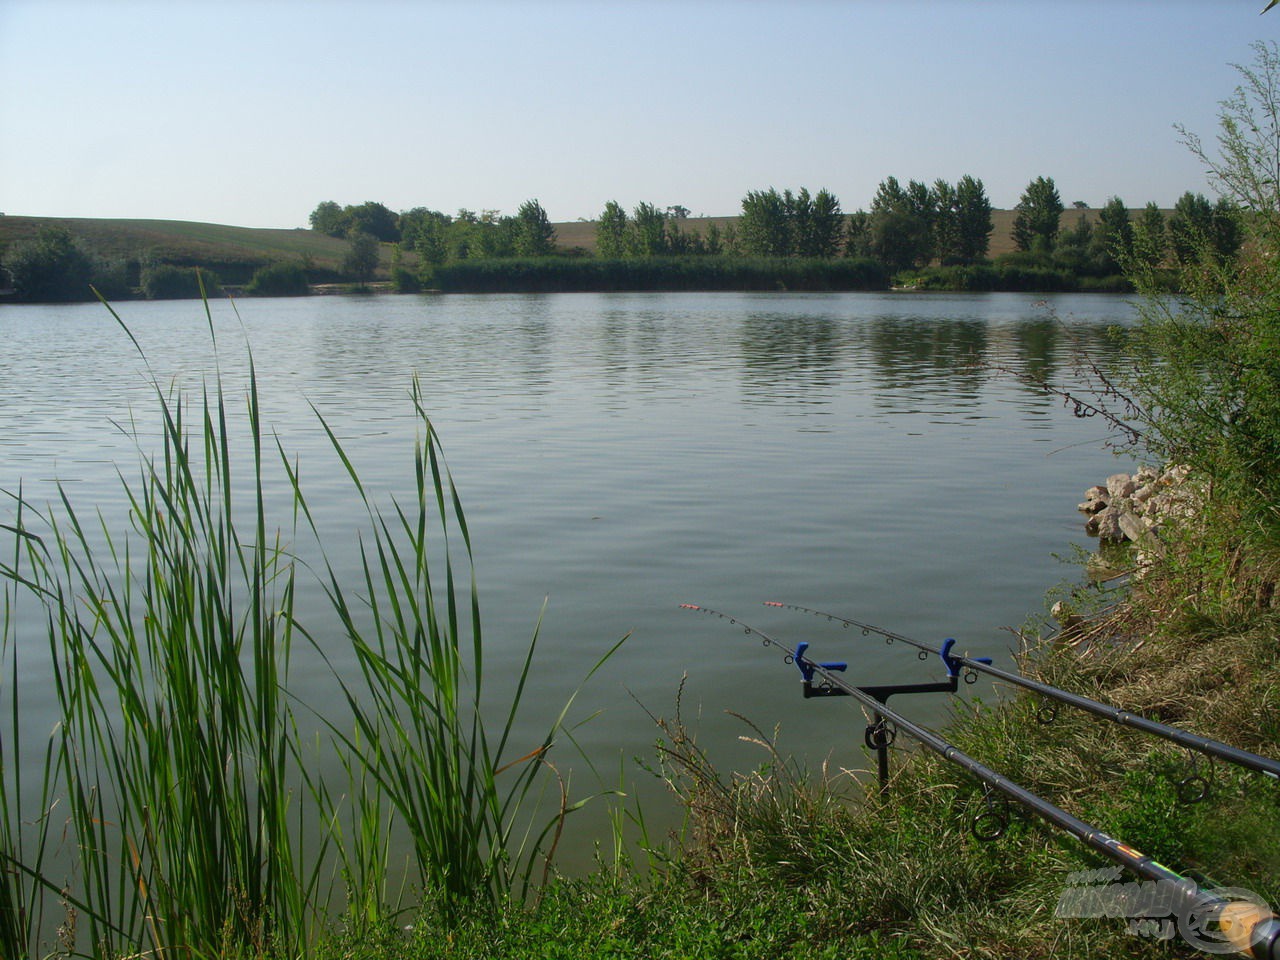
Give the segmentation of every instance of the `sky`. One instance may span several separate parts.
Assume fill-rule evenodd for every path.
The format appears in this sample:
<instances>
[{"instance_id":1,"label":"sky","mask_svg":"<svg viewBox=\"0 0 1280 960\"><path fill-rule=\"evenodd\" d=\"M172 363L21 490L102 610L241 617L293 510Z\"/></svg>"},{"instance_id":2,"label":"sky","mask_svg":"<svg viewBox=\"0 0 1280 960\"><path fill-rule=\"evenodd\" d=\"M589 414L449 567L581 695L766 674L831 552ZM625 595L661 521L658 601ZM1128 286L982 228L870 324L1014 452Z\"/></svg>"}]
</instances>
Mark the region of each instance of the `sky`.
<instances>
[{"instance_id":1,"label":"sky","mask_svg":"<svg viewBox=\"0 0 1280 960\"><path fill-rule=\"evenodd\" d=\"M1168 207L1186 190L1211 193L1200 162L1180 143L1177 123L1213 144L1219 104L1241 80L1233 65L1252 62L1251 43L1280 39L1280 9L1260 16L1265 0L439 0L162 0L0 0L0 212L36 216L159 218L266 227L301 227L319 201L513 212L527 199L538 199L554 222L596 218L606 203L682 205L696 215L734 215L749 189L827 188L851 211L868 206L881 180L981 178L995 207L1012 207L1034 177L1052 176L1064 201L1100 206L1110 196Z\"/></svg>"}]
</instances>

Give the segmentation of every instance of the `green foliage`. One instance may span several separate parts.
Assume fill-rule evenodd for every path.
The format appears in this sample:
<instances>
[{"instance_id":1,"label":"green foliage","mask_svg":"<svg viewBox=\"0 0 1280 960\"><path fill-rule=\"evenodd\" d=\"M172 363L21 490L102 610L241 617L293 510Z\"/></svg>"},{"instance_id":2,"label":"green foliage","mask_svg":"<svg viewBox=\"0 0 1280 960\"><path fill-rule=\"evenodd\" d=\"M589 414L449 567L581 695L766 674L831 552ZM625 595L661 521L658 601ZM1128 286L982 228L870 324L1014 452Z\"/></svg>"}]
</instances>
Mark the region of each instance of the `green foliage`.
<instances>
[{"instance_id":1,"label":"green foliage","mask_svg":"<svg viewBox=\"0 0 1280 960\"><path fill-rule=\"evenodd\" d=\"M1132 262L1135 251L1135 231L1130 219L1129 211L1121 198L1113 196L1106 201L1099 215L1094 256L1100 261L1105 272L1112 274L1121 272L1126 264Z\"/></svg>"},{"instance_id":2,"label":"green foliage","mask_svg":"<svg viewBox=\"0 0 1280 960\"><path fill-rule=\"evenodd\" d=\"M245 292L253 296L300 296L309 293L308 277L301 264L294 262L272 263L258 269L254 274Z\"/></svg>"},{"instance_id":3,"label":"green foliage","mask_svg":"<svg viewBox=\"0 0 1280 960\"><path fill-rule=\"evenodd\" d=\"M598 220L596 230L596 254L603 259L616 259L625 256L628 219L625 210L615 201L609 200Z\"/></svg>"},{"instance_id":4,"label":"green foliage","mask_svg":"<svg viewBox=\"0 0 1280 960\"><path fill-rule=\"evenodd\" d=\"M378 238L367 232L353 232L349 239L349 250L343 261L342 268L344 273L358 284L366 284L372 279L378 268L381 248Z\"/></svg>"},{"instance_id":5,"label":"green foliage","mask_svg":"<svg viewBox=\"0 0 1280 960\"><path fill-rule=\"evenodd\" d=\"M144 296L148 299L198 299L204 296L216 296L220 291L217 275L191 267L180 267L167 264L151 264L141 269L140 286Z\"/></svg>"},{"instance_id":6,"label":"green foliage","mask_svg":"<svg viewBox=\"0 0 1280 960\"><path fill-rule=\"evenodd\" d=\"M542 257L550 255L555 249L556 234L543 207L537 200L529 200L521 205L516 216L516 231L514 247L515 255L521 257Z\"/></svg>"},{"instance_id":7,"label":"green foliage","mask_svg":"<svg viewBox=\"0 0 1280 960\"><path fill-rule=\"evenodd\" d=\"M1244 240L1239 214L1230 201L1223 197L1213 204L1201 194L1186 192L1178 200L1167 224L1170 245L1179 265L1185 268L1193 266L1204 257L1211 257L1217 266L1224 266L1235 259Z\"/></svg>"},{"instance_id":8,"label":"green foliage","mask_svg":"<svg viewBox=\"0 0 1280 960\"><path fill-rule=\"evenodd\" d=\"M789 189L781 193L771 187L768 191L751 191L742 199L742 211L738 225L738 235L742 252L749 256L776 257L796 256L807 259L836 257L844 243L844 218L838 198L824 188L813 195L804 187L794 194Z\"/></svg>"},{"instance_id":9,"label":"green foliage","mask_svg":"<svg viewBox=\"0 0 1280 960\"><path fill-rule=\"evenodd\" d=\"M17 299L29 302L85 301L95 299L91 288L93 266L90 256L82 249L67 230L52 227L41 230L35 240L16 243L6 252L5 267Z\"/></svg>"},{"instance_id":10,"label":"green foliage","mask_svg":"<svg viewBox=\"0 0 1280 960\"><path fill-rule=\"evenodd\" d=\"M364 578L354 585L333 571L294 463L280 445L273 469L251 356L246 411L238 418L217 381L196 401L169 394L153 379L163 430L154 454L140 447L138 479L120 479L130 518L124 528L83 522L67 491L44 510L15 493L16 517L1 528L13 544L0 558L5 603L0 633L2 717L11 718L0 755L20 738L13 608L20 600L42 608L53 699L61 716L51 740L41 811L56 805L59 828L77 859L64 888L41 871L52 837L50 817L21 818L20 774L0 766L0 907L0 942L7 956L26 956L44 903L57 900L75 911L88 956L296 957L309 954L333 906L345 896L352 929L379 930L404 906L388 883L407 848L412 871L405 883L446 916L479 904L489 908L522 891L555 850L541 845L568 807L540 831L527 806L569 708L535 736L536 750L514 745L537 637L529 645L500 726L482 716L483 642L467 524L416 383L411 397L422 428L408 474L416 480L409 503L376 504L332 429L318 421L369 525L359 539ZM290 689L290 661L298 640L323 665L336 629L359 662L355 676L334 674L339 703L300 705ZM299 572L316 569L335 624L320 609L294 610ZM286 494L278 527L267 485L279 474ZM293 552L310 533L320 554L310 567ZM336 761L337 777L315 770L316 748Z\"/></svg>"},{"instance_id":11,"label":"green foliage","mask_svg":"<svg viewBox=\"0 0 1280 960\"><path fill-rule=\"evenodd\" d=\"M1024 191L1017 205L1013 233L1015 245L1019 251L1031 251L1038 247L1048 251L1053 249L1059 229L1060 218L1064 207L1053 179L1041 176L1032 181Z\"/></svg>"},{"instance_id":12,"label":"green foliage","mask_svg":"<svg viewBox=\"0 0 1280 960\"><path fill-rule=\"evenodd\" d=\"M626 251L628 255L638 257L649 257L664 256L670 252L667 231L667 214L651 203L642 202L635 207L627 228Z\"/></svg>"},{"instance_id":13,"label":"green foliage","mask_svg":"<svg viewBox=\"0 0 1280 960\"><path fill-rule=\"evenodd\" d=\"M347 221L346 233L349 238L357 234L369 234L381 242L395 242L401 239L400 235L397 215L384 205L374 201L367 201L357 206L344 209Z\"/></svg>"},{"instance_id":14,"label":"green foliage","mask_svg":"<svg viewBox=\"0 0 1280 960\"><path fill-rule=\"evenodd\" d=\"M1280 289L1272 266L1280 251L1280 185L1272 172L1280 166L1280 142L1268 139L1268 131L1280 130L1280 54L1274 44L1256 44L1256 65L1238 68L1247 81L1223 107L1219 140L1223 154L1209 169L1223 198L1212 204L1203 196L1186 193L1168 223L1183 296L1175 300L1163 295L1150 274L1138 275L1148 293L1141 324L1132 339L1133 372L1125 385L1132 395L1147 454L1157 461L1189 464L1214 493L1209 502L1217 535L1226 538L1221 554L1230 557L1242 543L1265 543L1280 551L1280 363ZM1245 230L1249 234L1249 255L1237 256ZM1239 197L1252 205L1239 212L1227 197Z\"/></svg>"},{"instance_id":15,"label":"green foliage","mask_svg":"<svg viewBox=\"0 0 1280 960\"><path fill-rule=\"evenodd\" d=\"M383 242L395 242L401 239L400 218L383 204L373 201L342 207L332 201L324 201L316 206L309 218L312 229L332 237L343 239L358 233L370 234Z\"/></svg>"},{"instance_id":16,"label":"green foliage","mask_svg":"<svg viewBox=\"0 0 1280 960\"><path fill-rule=\"evenodd\" d=\"M844 228L844 218L838 198L823 187L810 201L807 188L802 188L797 195L794 207L796 250L798 256L808 258L829 258L837 256L843 244Z\"/></svg>"},{"instance_id":17,"label":"green foliage","mask_svg":"<svg viewBox=\"0 0 1280 960\"><path fill-rule=\"evenodd\" d=\"M347 231L348 221L342 207L332 201L323 201L317 205L308 218L312 229L329 236L337 238L344 238Z\"/></svg>"},{"instance_id":18,"label":"green foliage","mask_svg":"<svg viewBox=\"0 0 1280 960\"><path fill-rule=\"evenodd\" d=\"M867 225L869 250L872 256L886 265L892 273L915 267L924 267L933 259L936 210L936 198L926 185L912 180L905 190L892 175L881 182L873 199Z\"/></svg>"},{"instance_id":19,"label":"green foliage","mask_svg":"<svg viewBox=\"0 0 1280 960\"><path fill-rule=\"evenodd\" d=\"M422 284L419 276L404 265L402 244L393 245L390 274L392 287L398 293L416 293L422 289Z\"/></svg>"},{"instance_id":20,"label":"green foliage","mask_svg":"<svg viewBox=\"0 0 1280 960\"><path fill-rule=\"evenodd\" d=\"M954 239L954 247L939 249L944 262L948 260L964 264L977 263L987 256L990 237L993 227L990 203L981 180L966 174L957 183L954 192L952 205L942 212L945 221L955 223L949 233Z\"/></svg>"},{"instance_id":21,"label":"green foliage","mask_svg":"<svg viewBox=\"0 0 1280 960\"><path fill-rule=\"evenodd\" d=\"M749 191L743 199L738 228L743 251L749 256L770 257L787 257L793 252L792 225L787 201L775 188L764 191Z\"/></svg>"}]
</instances>

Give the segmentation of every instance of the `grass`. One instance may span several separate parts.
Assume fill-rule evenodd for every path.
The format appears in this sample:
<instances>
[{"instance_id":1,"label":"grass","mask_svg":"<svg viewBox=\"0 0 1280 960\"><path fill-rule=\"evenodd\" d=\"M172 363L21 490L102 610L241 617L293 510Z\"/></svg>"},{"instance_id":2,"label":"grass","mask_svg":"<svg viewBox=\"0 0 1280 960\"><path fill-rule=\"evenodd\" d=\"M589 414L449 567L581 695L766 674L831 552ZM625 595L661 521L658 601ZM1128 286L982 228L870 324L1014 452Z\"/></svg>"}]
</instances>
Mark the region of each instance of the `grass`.
<instances>
[{"instance_id":1,"label":"grass","mask_svg":"<svg viewBox=\"0 0 1280 960\"><path fill-rule=\"evenodd\" d=\"M164 262L182 266L201 266L243 283L235 271L226 271L226 264L242 265L250 275L256 268L273 262L309 260L317 267L337 273L348 248L347 242L304 229L253 228L183 221L116 219L27 217L8 215L0 218L0 245L34 238L42 228L53 226L64 228L109 259L124 259L152 255Z\"/></svg>"},{"instance_id":2,"label":"grass","mask_svg":"<svg viewBox=\"0 0 1280 960\"><path fill-rule=\"evenodd\" d=\"M0 851L9 866L0 877L0 943L7 956L36 956L49 932L39 921L62 901L67 911L64 937L76 956L305 956L343 903L349 929L376 929L420 902L396 892L397 848L405 842L414 855L400 887L425 902L493 904L519 890L553 854L558 824L573 807L566 795L550 817L527 805L548 772L567 711L541 733L535 751L512 758L520 702L532 669L537 633L519 670L517 689L496 725L482 711L483 639L466 520L415 386L412 404L422 426L413 461L413 503L379 506L329 426L316 415L366 512L369 528L362 537L363 583L345 585L319 549L330 614L360 666L357 676L334 676L344 702L333 710L298 702L290 691L290 664L299 642L324 658L332 654L317 637L334 632L294 610L299 578L309 571L285 545L316 529L299 474L262 422L251 355L245 408L239 416L217 380L196 398L173 394L151 378L163 431L157 451L140 446L137 476L121 475L131 528L113 528L59 490L59 501L44 508L16 493L11 549L0 565L5 587L4 627L6 744L22 743L18 641L12 612L20 601L42 608L60 722L49 743L39 803L26 802L23 765L7 755L0 790ZM76 856L70 874L55 876L44 860L56 816ZM266 504L276 462L293 496L285 517L270 516ZM319 728L342 773L336 779L319 775L310 729Z\"/></svg>"}]
</instances>

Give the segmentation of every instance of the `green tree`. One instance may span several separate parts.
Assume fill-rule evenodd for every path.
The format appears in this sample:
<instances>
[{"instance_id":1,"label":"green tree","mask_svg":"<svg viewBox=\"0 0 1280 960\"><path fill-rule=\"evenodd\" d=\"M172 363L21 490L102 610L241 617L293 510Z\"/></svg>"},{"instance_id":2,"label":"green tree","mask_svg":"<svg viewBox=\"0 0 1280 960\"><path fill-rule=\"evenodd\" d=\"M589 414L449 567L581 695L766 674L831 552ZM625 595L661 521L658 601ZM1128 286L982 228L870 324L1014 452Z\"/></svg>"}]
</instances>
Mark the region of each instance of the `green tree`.
<instances>
[{"instance_id":1,"label":"green tree","mask_svg":"<svg viewBox=\"0 0 1280 960\"><path fill-rule=\"evenodd\" d=\"M624 208L615 201L609 200L606 205L597 222L596 231L596 243L597 255L603 258L614 259L623 257L627 251L627 233L628 219Z\"/></svg>"},{"instance_id":2,"label":"green tree","mask_svg":"<svg viewBox=\"0 0 1280 960\"><path fill-rule=\"evenodd\" d=\"M343 208L333 201L320 202L310 215L309 220L312 229L320 233L337 238L342 238L346 236L350 224L349 219Z\"/></svg>"},{"instance_id":3,"label":"green tree","mask_svg":"<svg viewBox=\"0 0 1280 960\"><path fill-rule=\"evenodd\" d=\"M1053 179L1041 176L1032 181L1022 195L1017 205L1013 231L1014 242L1019 250L1026 251L1037 249L1047 252L1052 251L1058 235L1060 220L1064 207Z\"/></svg>"},{"instance_id":4,"label":"green tree","mask_svg":"<svg viewBox=\"0 0 1280 960\"><path fill-rule=\"evenodd\" d=\"M894 177L890 176L881 182L872 201L867 227L868 241L867 245L870 255L894 272L928 264L933 255L933 206L929 189L913 181L905 190Z\"/></svg>"},{"instance_id":5,"label":"green tree","mask_svg":"<svg viewBox=\"0 0 1280 960\"><path fill-rule=\"evenodd\" d=\"M647 202L642 202L634 208L629 226L627 248L630 255L642 257L660 256L669 252L667 237L667 217L664 211Z\"/></svg>"},{"instance_id":6,"label":"green tree","mask_svg":"<svg viewBox=\"0 0 1280 960\"><path fill-rule=\"evenodd\" d=\"M514 229L514 246L516 255L526 257L540 257L550 255L555 250L556 233L549 220L547 213L536 199L530 199L519 207L515 220Z\"/></svg>"},{"instance_id":7,"label":"green tree","mask_svg":"<svg viewBox=\"0 0 1280 960\"><path fill-rule=\"evenodd\" d=\"M67 230L57 227L47 227L40 230L35 240L15 243L6 254L5 267L17 299L30 302L60 302L92 300L93 262Z\"/></svg>"},{"instance_id":8,"label":"green tree","mask_svg":"<svg viewBox=\"0 0 1280 960\"><path fill-rule=\"evenodd\" d=\"M367 233L356 232L349 237L349 248L343 260L342 267L343 272L360 284L366 284L374 275L379 264L380 244L376 237Z\"/></svg>"},{"instance_id":9,"label":"green tree","mask_svg":"<svg viewBox=\"0 0 1280 960\"><path fill-rule=\"evenodd\" d=\"M424 211L421 215L412 216L407 222L403 214L401 219L402 243L411 244L417 254L420 265L433 266L444 263L448 256L448 231L453 218L436 211Z\"/></svg>"},{"instance_id":10,"label":"green tree","mask_svg":"<svg viewBox=\"0 0 1280 960\"><path fill-rule=\"evenodd\" d=\"M943 266L960 262L959 251L959 227L957 189L943 179L937 179L932 187L935 209L935 216L933 228L933 245L936 257Z\"/></svg>"},{"instance_id":11,"label":"green tree","mask_svg":"<svg viewBox=\"0 0 1280 960\"><path fill-rule=\"evenodd\" d=\"M422 237L426 234L439 234L442 229L448 226L451 219L448 215L425 207L416 207L407 211L401 211L397 218L397 226L401 242L408 248L416 249Z\"/></svg>"},{"instance_id":12,"label":"green tree","mask_svg":"<svg viewBox=\"0 0 1280 960\"><path fill-rule=\"evenodd\" d=\"M1187 192L1177 202L1168 222L1168 229L1170 245L1179 263L1185 267L1206 255L1211 255L1218 266L1227 265L1237 257L1243 238L1243 229L1238 210L1225 195L1214 204L1201 194Z\"/></svg>"},{"instance_id":13,"label":"green tree","mask_svg":"<svg viewBox=\"0 0 1280 960\"><path fill-rule=\"evenodd\" d=\"M870 238L870 215L864 210L860 209L849 216L846 228L845 253L846 257L861 258L870 258L872 254Z\"/></svg>"},{"instance_id":14,"label":"green tree","mask_svg":"<svg viewBox=\"0 0 1280 960\"><path fill-rule=\"evenodd\" d=\"M792 226L788 200L774 188L763 191L749 191L741 202L741 213L738 223L738 239L744 253L748 255L775 257L787 257L793 252Z\"/></svg>"},{"instance_id":15,"label":"green tree","mask_svg":"<svg viewBox=\"0 0 1280 960\"><path fill-rule=\"evenodd\" d=\"M717 224L714 221L708 224L704 240L704 246L707 254L713 256L719 256L725 252L725 246L722 232Z\"/></svg>"},{"instance_id":16,"label":"green tree","mask_svg":"<svg viewBox=\"0 0 1280 960\"><path fill-rule=\"evenodd\" d=\"M1135 236L1128 209L1121 198L1113 196L1108 199L1100 211L1096 235L1096 248L1095 256L1104 272L1111 274L1119 272L1124 264L1132 262Z\"/></svg>"},{"instance_id":17,"label":"green tree","mask_svg":"<svg viewBox=\"0 0 1280 960\"><path fill-rule=\"evenodd\" d=\"M993 230L992 209L982 180L966 174L956 184L954 198L954 209L956 241L955 256L958 263L971 264L987 258L990 236Z\"/></svg>"},{"instance_id":18,"label":"green tree","mask_svg":"<svg viewBox=\"0 0 1280 960\"><path fill-rule=\"evenodd\" d=\"M1148 273L1157 269L1163 264L1167 253L1168 245L1165 215L1154 202L1148 202L1134 227L1133 246L1133 266L1129 271Z\"/></svg>"},{"instance_id":19,"label":"green tree","mask_svg":"<svg viewBox=\"0 0 1280 960\"><path fill-rule=\"evenodd\" d=\"M807 189L802 188L794 200L793 213L793 235L795 239L795 251L799 256L815 258L831 258L837 256L842 245L844 232L844 219L839 199L825 188L821 189L811 199Z\"/></svg>"},{"instance_id":20,"label":"green tree","mask_svg":"<svg viewBox=\"0 0 1280 960\"><path fill-rule=\"evenodd\" d=\"M383 204L371 200L358 206L347 208L348 225L347 232L348 236L360 233L368 234L383 242L395 242L401 239L398 224L398 216Z\"/></svg>"}]
</instances>

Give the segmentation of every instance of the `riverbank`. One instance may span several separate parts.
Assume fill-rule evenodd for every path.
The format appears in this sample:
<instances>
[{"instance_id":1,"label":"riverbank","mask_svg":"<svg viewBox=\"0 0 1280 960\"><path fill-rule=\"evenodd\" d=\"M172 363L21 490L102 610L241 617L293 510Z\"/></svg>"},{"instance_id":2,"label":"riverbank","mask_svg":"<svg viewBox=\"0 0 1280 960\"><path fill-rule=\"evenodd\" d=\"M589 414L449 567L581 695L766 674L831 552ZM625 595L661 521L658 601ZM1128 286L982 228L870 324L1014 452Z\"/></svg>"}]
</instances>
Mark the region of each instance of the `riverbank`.
<instances>
[{"instance_id":1,"label":"riverbank","mask_svg":"<svg viewBox=\"0 0 1280 960\"><path fill-rule=\"evenodd\" d=\"M954 766L931 754L894 749L889 791L883 796L828 765L806 768L773 752L766 731L743 730L761 745L761 767L736 775L717 769L715 751L677 716L660 721L654 769L683 804L689 819L678 838L636 837L644 853L621 861L602 853L599 869L587 879L552 882L537 903L456 917L430 911L402 929L357 937L362 954L387 960L488 955L517 958L691 956L829 958L1021 957L1066 958L1194 956L1171 917L1056 916L1080 877L1130 880L1063 832L983 791ZM958 709L946 736L954 745L1085 821L1202 884L1245 888L1272 905L1280 901L1280 834L1273 828L1279 804L1274 786L1259 775L1192 755L1157 738L1062 707L1050 714L1039 697L1006 690L997 703L970 702ZM1122 576L1100 589L1085 576L1050 593L1045 606L1070 607L1070 629L1058 631L1045 616L1017 631L1024 675L1273 758L1279 729L1273 700L1280 683L1279 613L1269 601L1230 620L1188 622L1175 596L1187 587L1187 569L1176 561L1187 546L1165 521L1166 552L1138 579ZM339 937L324 956L345 956L353 941ZM1004 828L995 841L979 840L995 820Z\"/></svg>"}]
</instances>

